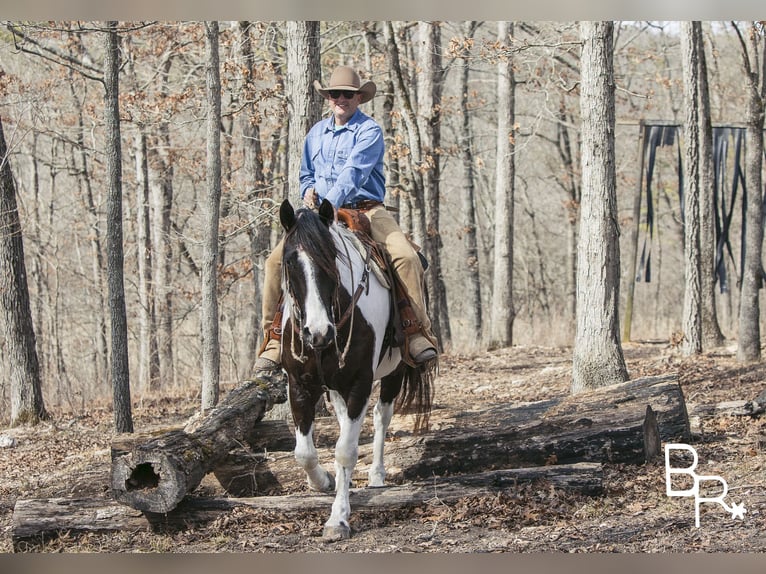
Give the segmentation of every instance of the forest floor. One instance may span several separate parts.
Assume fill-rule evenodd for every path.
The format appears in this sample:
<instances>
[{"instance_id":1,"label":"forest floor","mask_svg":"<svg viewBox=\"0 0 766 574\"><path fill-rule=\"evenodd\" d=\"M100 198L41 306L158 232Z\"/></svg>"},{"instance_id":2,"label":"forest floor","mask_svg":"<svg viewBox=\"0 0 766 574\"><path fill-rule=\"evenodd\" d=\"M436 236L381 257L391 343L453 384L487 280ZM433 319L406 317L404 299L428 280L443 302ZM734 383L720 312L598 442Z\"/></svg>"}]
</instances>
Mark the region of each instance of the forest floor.
<instances>
[{"instance_id":1,"label":"forest floor","mask_svg":"<svg viewBox=\"0 0 766 574\"><path fill-rule=\"evenodd\" d=\"M14 549L36 552L253 552L282 553L311 552L412 552L416 553L501 552L766 552L766 417L711 415L702 418L702 432L692 443L699 455L698 475L720 475L729 485L729 500L745 505L744 519L735 519L718 504L701 504L701 527L695 527L694 499L666 496L664 457L643 465L605 465L604 493L596 497L570 493L539 483L507 488L496 493L450 501L434 499L414 507L396 510L352 511L352 538L337 543L323 543L321 536L325 513L265 511L238 507L205 524L173 532L64 533L40 544ZM0 449L0 552L13 552L11 529L14 504L19 499L62 497L108 499L113 414L106 407L75 415L54 412L52 420L36 427L0 430L0 436L12 437L16 445ZM470 355L445 354L441 360L432 421L438 430L439 417L454 411L480 410L501 401L522 403L567 395L571 377L572 348L514 347ZM687 360L665 342L625 344L624 351L631 378L677 372L690 412L695 405L714 405L723 401L755 399L766 387L766 364L738 365L733 346ZM133 413L136 430L183 422L196 411L193 399L165 398L137 403ZM210 474L193 495L222 496L222 489ZM390 435L411 427L411 418L395 416ZM306 491L305 480L283 485L287 494ZM325 461L331 460L330 448L319 452Z\"/></svg>"}]
</instances>

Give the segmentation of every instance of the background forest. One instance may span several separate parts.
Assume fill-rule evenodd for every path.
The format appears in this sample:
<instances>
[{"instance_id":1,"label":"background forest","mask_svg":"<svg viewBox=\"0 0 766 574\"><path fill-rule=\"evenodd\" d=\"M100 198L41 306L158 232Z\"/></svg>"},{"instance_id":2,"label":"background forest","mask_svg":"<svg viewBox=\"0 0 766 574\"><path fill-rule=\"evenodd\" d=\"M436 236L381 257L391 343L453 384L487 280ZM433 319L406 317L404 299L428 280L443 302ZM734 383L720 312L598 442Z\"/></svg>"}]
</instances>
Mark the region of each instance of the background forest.
<instances>
[{"instance_id":1,"label":"background forest","mask_svg":"<svg viewBox=\"0 0 766 574\"><path fill-rule=\"evenodd\" d=\"M463 353L501 344L571 346L574 338L576 258L580 194L579 27L575 22L473 22L220 22L217 40L220 76L220 224L218 230L217 293L221 382L231 384L250 375L259 339L262 262L281 233L275 211L284 196L298 202L296 167L308 119L297 112L296 100L315 98L312 87L298 94L292 87L327 78L335 64L349 64L377 83L378 96L362 108L386 129L389 203L399 208L400 221L433 262L428 285L433 317L445 352ZM50 22L39 24L5 23L0 34L0 114L17 192L34 326L46 404L79 410L111 395L109 311L107 301L107 192L109 185L105 112L105 24L84 22ZM122 22L115 29L119 39L119 102L125 295L131 387L138 398L149 392L200 392L203 301L210 135L206 76L210 55L203 22ZM681 328L684 291L684 237L679 189L681 146L677 135L652 156L652 196L646 194L641 150L643 125L682 125L685 117L680 26L669 22L624 22L615 24L616 129L615 141L623 303L633 278L634 231L646 266L638 266L630 338L674 340ZM714 126L744 127L748 97L740 40L730 24L705 21L703 31L710 95L710 114ZM727 289L717 289L718 318L725 337L737 338L742 193L736 175L736 133L721 139L725 181L730 181L720 213L732 213L728 248L721 253L728 277ZM499 308L493 296L495 249L513 242L512 309ZM0 342L0 424L8 421L10 388L4 338ZM513 197L511 237L502 224L512 216L496 210L497 193ZM492 331L499 318L513 328L511 340L501 341ZM510 77L511 97L499 101L498 78ZM633 207L638 189L645 189L638 221ZM512 172L496 169L512 158ZM316 99L308 107L324 110ZM295 43L308 29L309 39Z\"/></svg>"}]
</instances>

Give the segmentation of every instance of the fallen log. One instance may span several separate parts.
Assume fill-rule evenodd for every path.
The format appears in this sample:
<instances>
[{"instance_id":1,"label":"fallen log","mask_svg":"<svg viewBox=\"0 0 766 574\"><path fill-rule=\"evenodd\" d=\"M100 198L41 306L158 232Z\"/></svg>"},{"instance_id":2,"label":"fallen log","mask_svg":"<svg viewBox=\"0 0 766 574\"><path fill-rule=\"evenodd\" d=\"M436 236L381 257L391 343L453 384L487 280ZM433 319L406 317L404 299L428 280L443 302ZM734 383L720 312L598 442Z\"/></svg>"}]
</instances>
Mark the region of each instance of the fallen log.
<instances>
[{"instance_id":1,"label":"fallen log","mask_svg":"<svg viewBox=\"0 0 766 574\"><path fill-rule=\"evenodd\" d=\"M488 469L514 468L539 465L586 462L642 463L660 454L662 441L684 442L689 440L689 423L682 392L676 374L634 380L562 398L520 405L504 404L479 412L459 413L449 427L425 435L397 440L388 445L387 460L389 476L394 482L448 474L470 473ZM239 417L231 423L211 413L198 430L170 433L124 451L118 445L113 447L112 486L116 499L134 508L150 512L168 512L196 487L207 472L224 467L229 451L243 442L258 444L256 427ZM284 445L293 443L284 427L277 420L269 432ZM270 486L275 486L273 474L265 478ZM247 471L235 471L247 481ZM257 478L250 488L258 489ZM207 439L205 445L199 446L203 437ZM206 432L210 426L216 433Z\"/></svg>"},{"instance_id":2,"label":"fallen log","mask_svg":"<svg viewBox=\"0 0 766 574\"><path fill-rule=\"evenodd\" d=\"M520 405L501 404L482 412L467 412L456 418L452 426L426 435L397 441L388 446L387 458L391 473L401 472L403 479L410 480L435 475L471 472L480 469L512 468L536 465L587 462L603 462L641 464L661 453L661 441L689 442L689 423L682 391L676 375L638 379L585 392L563 398Z\"/></svg>"},{"instance_id":3,"label":"fallen log","mask_svg":"<svg viewBox=\"0 0 766 574\"><path fill-rule=\"evenodd\" d=\"M157 531L178 530L213 520L222 513L238 507L289 512L325 511L333 504L333 494L296 493L285 496L268 496L249 498L209 498L187 497L169 513L142 512L108 499L70 499L62 498L18 500L14 508L11 533L14 548L22 549L63 532L75 533L121 531ZM390 510L423 504L433 500L448 502L466 497L490 494L528 482L543 481L563 490L580 492L587 495L600 495L603 491L603 469L600 464L583 463L572 465L562 465L492 471L474 474L439 478L403 485L379 488L356 488L351 490L351 502L356 510Z\"/></svg>"},{"instance_id":4,"label":"fallen log","mask_svg":"<svg viewBox=\"0 0 766 574\"><path fill-rule=\"evenodd\" d=\"M189 493L197 487L204 476L218 465L228 454L231 449L245 441L256 441L256 425L274 402L268 390L254 382L247 381L228 393L223 401L205 415L189 423L185 428L162 433L141 444L131 444L123 439L115 441L112 446L111 487L113 496L116 500L137 510L159 513L169 512Z\"/></svg>"}]
</instances>

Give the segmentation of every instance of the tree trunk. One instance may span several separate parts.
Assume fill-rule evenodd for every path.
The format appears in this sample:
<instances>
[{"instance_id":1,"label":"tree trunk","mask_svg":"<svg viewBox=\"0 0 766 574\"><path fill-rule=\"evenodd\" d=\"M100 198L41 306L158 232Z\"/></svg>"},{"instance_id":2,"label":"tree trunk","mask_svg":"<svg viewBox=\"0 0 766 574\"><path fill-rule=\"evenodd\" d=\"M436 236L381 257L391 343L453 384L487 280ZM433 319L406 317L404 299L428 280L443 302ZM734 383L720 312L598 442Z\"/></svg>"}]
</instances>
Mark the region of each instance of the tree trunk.
<instances>
[{"instance_id":1,"label":"tree trunk","mask_svg":"<svg viewBox=\"0 0 766 574\"><path fill-rule=\"evenodd\" d=\"M764 99L766 91L766 41L753 25L748 32L748 40L741 40L749 95L748 99L746 144L746 181L747 185L745 233L745 255L740 302L739 325L739 337L737 359L741 362L755 362L761 360L760 321L760 308L759 295L763 280L762 253L763 231L763 195L762 172L763 159ZM755 67L761 61L763 69L759 70Z\"/></svg>"},{"instance_id":2,"label":"tree trunk","mask_svg":"<svg viewBox=\"0 0 766 574\"><path fill-rule=\"evenodd\" d=\"M409 214L410 230L413 240L420 245L425 245L426 230L424 210L424 202L423 147L415 109L402 66L402 58L396 31L392 22L388 21L384 26L387 55L397 101L402 110L402 116L405 127L405 139L408 150L407 161L402 164L406 172L405 179L407 179L405 194L411 213ZM441 335L438 331L440 325L438 320L432 320L432 326L437 336L441 339ZM404 227L405 233L408 228Z\"/></svg>"},{"instance_id":3,"label":"tree trunk","mask_svg":"<svg viewBox=\"0 0 766 574\"><path fill-rule=\"evenodd\" d=\"M206 39L208 58L206 69L207 113L207 177L206 196L204 202L204 220L203 253L201 269L201 324L202 372L202 411L209 409L217 404L219 393L220 363L218 303L218 262L219 244L218 240L221 193L221 152L220 137L221 115L221 91L218 42L219 30L217 21L205 22Z\"/></svg>"},{"instance_id":4,"label":"tree trunk","mask_svg":"<svg viewBox=\"0 0 766 574\"><path fill-rule=\"evenodd\" d=\"M152 258L150 203L146 137L142 127L135 139L136 157L136 179L137 183L136 204L137 247L139 305L139 387L156 391L159 386L159 366L156 329L155 303L152 286Z\"/></svg>"},{"instance_id":5,"label":"tree trunk","mask_svg":"<svg viewBox=\"0 0 766 574\"><path fill-rule=\"evenodd\" d=\"M97 205L101 202L94 196L93 188L85 142L85 135L86 131L83 110L83 104L74 83L74 71L70 70L70 90L77 117L77 129L75 135L75 144L72 148L79 158L79 163L73 159L76 171L79 175L77 179L82 192L76 195L84 198L84 206L90 218L91 269L92 279L91 293L96 302L95 331L93 335L95 340L93 353L94 373L94 379L101 384L105 384L109 368L106 315L107 311L104 294L104 260L101 235L100 215Z\"/></svg>"},{"instance_id":6,"label":"tree trunk","mask_svg":"<svg viewBox=\"0 0 766 574\"><path fill-rule=\"evenodd\" d=\"M564 206L567 218L566 237L565 291L566 305L567 331L571 332L572 326L576 324L577 302L577 272L578 222L580 218L580 212L582 196L581 181L577 167L577 142L572 141L570 125L577 124L567 110L565 97L562 95L558 110L557 135L557 144L558 152L564 167L564 175L561 185L567 193Z\"/></svg>"},{"instance_id":7,"label":"tree trunk","mask_svg":"<svg viewBox=\"0 0 766 574\"><path fill-rule=\"evenodd\" d=\"M10 163L10 156L0 119L0 310L2 318L5 360L9 369L11 409L10 418L11 427L22 424L36 424L47 417L41 387L40 371L28 289L21 224L16 199L16 189Z\"/></svg>"},{"instance_id":8,"label":"tree trunk","mask_svg":"<svg viewBox=\"0 0 766 574\"><path fill-rule=\"evenodd\" d=\"M173 266L172 221L171 215L174 198L174 163L172 157L174 150L171 141L169 123L162 119L157 127L157 142L153 149L149 149L149 173L152 196L152 241L155 267L153 272L155 305L157 320L157 335L159 370L159 384L170 386L175 385L174 350L174 331L172 273ZM159 92L160 97L169 97L169 87L173 59L169 54L163 62L160 70L161 84Z\"/></svg>"},{"instance_id":9,"label":"tree trunk","mask_svg":"<svg viewBox=\"0 0 766 574\"><path fill-rule=\"evenodd\" d=\"M618 309L619 301L620 266L619 235L616 195L614 139L615 118L614 111L613 22L582 22L580 26L583 43L581 62L581 89L580 104L582 120L582 198L577 271L577 321L573 360L572 393L628 380L628 376L620 342Z\"/></svg>"},{"instance_id":10,"label":"tree trunk","mask_svg":"<svg viewBox=\"0 0 766 574\"><path fill-rule=\"evenodd\" d=\"M271 396L253 381L247 381L231 391L220 404L187 425L184 429L165 433L145 443L126 447L115 441L112 450L112 468L111 475L112 493L116 500L139 510L151 512L169 512L189 493L197 487L204 476L226 457L229 451L243 441L249 441L257 430L256 425L273 403Z\"/></svg>"},{"instance_id":11,"label":"tree trunk","mask_svg":"<svg viewBox=\"0 0 766 574\"><path fill-rule=\"evenodd\" d=\"M461 173L461 186L462 235L464 250L464 271L466 275L464 295L464 313L470 332L476 332L478 339L474 342L478 345L483 331L480 266L477 242L477 224L476 220L474 174L473 167L474 159L472 150L471 117L469 107L469 90L468 86L470 54L466 48L462 58L459 85L461 118L459 141L460 157L462 166ZM476 21L466 21L462 31L465 43L472 40L476 27Z\"/></svg>"},{"instance_id":12,"label":"tree trunk","mask_svg":"<svg viewBox=\"0 0 766 574\"><path fill-rule=\"evenodd\" d=\"M513 325L515 318L514 292L513 285L515 167L515 79L510 48L497 63L497 94L498 100L496 170L494 205L494 255L489 345L490 349L511 346L513 341ZM513 25L501 20L498 24L498 43L503 46L513 37Z\"/></svg>"},{"instance_id":13,"label":"tree trunk","mask_svg":"<svg viewBox=\"0 0 766 574\"><path fill-rule=\"evenodd\" d=\"M417 126L420 136L420 163L416 168L422 173L423 204L413 206L416 214L423 218L425 227L422 245L430 264L424 278L427 290L432 326L441 347L450 343L451 333L441 257L440 213L439 200L441 172L439 150L441 143L441 98L443 77L441 59L441 28L439 23L420 21L418 25L419 42L416 50L419 69L417 76Z\"/></svg>"},{"instance_id":14,"label":"tree trunk","mask_svg":"<svg viewBox=\"0 0 766 574\"><path fill-rule=\"evenodd\" d=\"M269 245L269 226L266 222L269 214L269 193L263 190L268 189L264 174L263 147L261 143L259 112L256 102L252 102L248 96L254 86L253 80L256 76L255 63L250 35L250 21L239 21L238 56L242 62L239 90L242 103L247 105L238 118L242 138L243 160L243 174L242 189L247 190L246 198L255 205L253 212L253 224L248 226L248 234L252 267L253 288L250 307L252 311L244 351L249 357L241 362L245 371L239 373L238 379L246 378L252 372L261 333L261 301L263 292L262 275L260 271L265 263Z\"/></svg>"},{"instance_id":15,"label":"tree trunk","mask_svg":"<svg viewBox=\"0 0 766 574\"><path fill-rule=\"evenodd\" d=\"M117 22L111 21L106 24L108 29L105 35L105 61L104 65L106 148L108 180L107 211L107 270L110 314L111 318L112 378L115 429L119 432L133 432L131 408L127 330L127 323L124 282L123 232L122 227L122 190L121 149L119 103L119 38L116 30Z\"/></svg>"},{"instance_id":16,"label":"tree trunk","mask_svg":"<svg viewBox=\"0 0 766 574\"><path fill-rule=\"evenodd\" d=\"M286 50L287 60L286 87L289 129L288 134L288 196L294 203L300 201L300 159L305 137L311 127L321 118L323 103L323 99L313 87L313 81L318 78L321 82L320 48L320 21L293 21L286 22Z\"/></svg>"},{"instance_id":17,"label":"tree trunk","mask_svg":"<svg viewBox=\"0 0 766 574\"><path fill-rule=\"evenodd\" d=\"M719 347L725 342L720 328L717 314L715 294L715 270L716 242L714 212L715 206L714 198L715 194L713 135L711 116L711 109L707 67L701 22L695 21L693 25L696 31L697 50L699 65L699 73L700 172L699 200L700 216L701 299L702 345L705 349Z\"/></svg>"},{"instance_id":18,"label":"tree trunk","mask_svg":"<svg viewBox=\"0 0 766 574\"><path fill-rule=\"evenodd\" d=\"M702 349L700 224L699 125L698 74L699 70L697 30L691 21L681 23L681 43L686 115L684 125L684 147L685 151L683 205L685 280L685 289L683 313L683 327L684 339L682 347L685 356L701 353Z\"/></svg>"}]
</instances>

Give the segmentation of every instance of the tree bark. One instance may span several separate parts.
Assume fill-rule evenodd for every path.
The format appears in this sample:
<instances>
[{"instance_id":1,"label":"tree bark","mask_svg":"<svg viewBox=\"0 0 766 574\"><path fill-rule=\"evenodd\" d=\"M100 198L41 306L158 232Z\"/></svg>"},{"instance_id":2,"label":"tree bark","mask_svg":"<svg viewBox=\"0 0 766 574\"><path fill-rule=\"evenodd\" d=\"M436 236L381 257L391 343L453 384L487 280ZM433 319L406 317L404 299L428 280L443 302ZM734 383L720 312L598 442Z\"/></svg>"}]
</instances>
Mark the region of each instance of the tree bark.
<instances>
[{"instance_id":1,"label":"tree bark","mask_svg":"<svg viewBox=\"0 0 766 574\"><path fill-rule=\"evenodd\" d=\"M288 196L293 203L300 202L300 159L305 137L311 127L321 118L323 99L313 87L313 81L318 78L321 82L320 49L320 21L287 21L286 26L286 53L287 57L286 86L289 125L288 132Z\"/></svg>"},{"instance_id":2,"label":"tree bark","mask_svg":"<svg viewBox=\"0 0 766 574\"><path fill-rule=\"evenodd\" d=\"M111 318L112 380L115 429L119 432L133 432L131 406L127 331L127 319L124 286L124 268L122 214L122 185L120 119L119 112L119 38L116 30L117 22L109 21L105 35L105 62L104 67L106 146L108 180L107 211L107 268L110 314Z\"/></svg>"},{"instance_id":3,"label":"tree bark","mask_svg":"<svg viewBox=\"0 0 766 574\"><path fill-rule=\"evenodd\" d=\"M742 273L742 285L740 298L739 335L737 358L740 362L756 362L761 360L760 319L760 305L759 296L763 281L762 253L763 231L763 193L762 172L763 158L764 100L766 93L766 39L752 26L748 33L748 39L744 40L740 34L748 91L746 163L746 178L747 188L745 226L745 258ZM760 70L756 67L760 61L763 68Z\"/></svg>"},{"instance_id":4,"label":"tree bark","mask_svg":"<svg viewBox=\"0 0 766 574\"><path fill-rule=\"evenodd\" d=\"M620 341L618 312L620 275L619 229L616 198L614 135L615 122L614 107L613 22L582 22L580 26L583 43L581 62L582 176L581 234L578 248L577 283L577 321L573 360L572 393L587 389L625 381L628 377Z\"/></svg>"},{"instance_id":5,"label":"tree bark","mask_svg":"<svg viewBox=\"0 0 766 574\"><path fill-rule=\"evenodd\" d=\"M158 389L160 380L156 325L155 301L153 292L152 269L151 221L150 212L150 194L148 170L146 136L141 126L135 140L136 172L137 189L136 196L137 258L138 267L139 315L139 387L151 390Z\"/></svg>"},{"instance_id":6,"label":"tree bark","mask_svg":"<svg viewBox=\"0 0 766 574\"><path fill-rule=\"evenodd\" d=\"M221 148L220 137L221 115L221 90L218 41L219 29L217 21L205 22L206 40L208 55L206 70L207 114L207 175L206 196L204 202L204 220L203 255L201 269L201 318L202 378L202 407L203 411L211 408L217 404L219 395L220 363L218 303L219 220L221 197Z\"/></svg>"},{"instance_id":7,"label":"tree bark","mask_svg":"<svg viewBox=\"0 0 766 574\"><path fill-rule=\"evenodd\" d=\"M113 445L111 478L112 492L116 500L142 511L163 513L172 510L185 496L196 488L204 476L226 457L229 451L243 441L249 441L257 431L256 425L274 402L268 392L254 382L248 381L231 391L220 404L187 425L184 429L167 432L145 443L126 447L119 440Z\"/></svg>"},{"instance_id":8,"label":"tree bark","mask_svg":"<svg viewBox=\"0 0 766 574\"><path fill-rule=\"evenodd\" d=\"M497 94L498 100L496 170L494 206L494 255L489 345L490 349L511 346L513 341L513 326L516 312L514 302L513 275L514 231L515 163L515 80L511 51L507 48L505 56L501 56L497 66ZM501 20L498 24L498 42L504 46L513 37L513 25Z\"/></svg>"},{"instance_id":9,"label":"tree bark","mask_svg":"<svg viewBox=\"0 0 766 574\"><path fill-rule=\"evenodd\" d=\"M417 127L421 148L419 152L420 163L413 168L421 172L422 180L422 205L413 205L414 214L424 222L423 249L430 264L424 278L427 290L432 326L441 347L451 342L451 332L441 256L442 241L440 226L440 207L439 202L441 169L439 149L441 145L441 99L443 79L441 49L441 23L420 21L417 25L419 40L416 51L419 70L417 77Z\"/></svg>"},{"instance_id":10,"label":"tree bark","mask_svg":"<svg viewBox=\"0 0 766 574\"><path fill-rule=\"evenodd\" d=\"M660 453L660 440L680 442L689 438L689 424L682 392L675 375L635 380L583 393L574 397L532 403L518 407L502 404L485 411L459 414L438 432L397 441L388 446L389 474L390 481L410 480L444 474L470 473L489 469L586 462L641 463ZM270 397L253 383L245 383L236 389L215 409L185 429L161 434L142 444L114 441L112 451L112 491L117 500L136 509L154 512L169 512L189 493L195 489L207 472L230 466L228 470L219 473L224 482L247 472L227 463L229 450L247 442L255 453L265 449L270 452L294 443L285 426L255 424L269 407ZM293 469L292 457L286 455L286 463ZM360 454L360 460L368 455L365 447ZM330 441L318 446L331 448ZM253 456L251 470L258 465Z\"/></svg>"},{"instance_id":11,"label":"tree bark","mask_svg":"<svg viewBox=\"0 0 766 574\"><path fill-rule=\"evenodd\" d=\"M258 102L252 100L251 94L255 86L252 80L257 76L250 32L251 22L241 20L238 24L238 55L242 63L238 89L240 101L245 105L245 110L237 116L242 138L243 161L242 170L243 174L242 189L248 190L246 196L250 202L254 203L254 209L249 212L253 215L253 224L248 226L248 234L252 269L253 290L249 308L251 309L250 328L245 338L244 351L247 355L241 362L243 372L238 373L238 379L246 378L252 372L261 333L261 304L263 289L263 280L260 271L265 263L269 245L269 227L265 222L268 217L270 205L264 173L263 148L260 141L261 137Z\"/></svg>"},{"instance_id":12,"label":"tree bark","mask_svg":"<svg viewBox=\"0 0 766 574\"><path fill-rule=\"evenodd\" d=\"M702 350L701 286L700 223L700 193L699 152L700 154L698 79L699 68L697 30L691 21L681 23L681 43L686 115L684 125L684 146L685 154L684 171L683 210L685 278L685 288L683 314L683 327L684 339L682 348L685 355L699 354Z\"/></svg>"},{"instance_id":13,"label":"tree bark","mask_svg":"<svg viewBox=\"0 0 766 574\"><path fill-rule=\"evenodd\" d=\"M405 177L401 178L405 195L405 201L409 207L410 214L402 214L403 218L408 218L410 232L414 241L423 246L427 234L424 211L424 200L423 147L414 102L408 87L408 82L403 69L401 52L394 23L389 21L384 23L384 34L386 42L386 51L397 102L402 109L402 117L405 127L404 134L408 153L402 154L405 159L402 163L405 173ZM437 336L441 339L441 335L438 331L440 326L438 321L432 321L432 326ZM407 231L406 225L403 229Z\"/></svg>"},{"instance_id":14,"label":"tree bark","mask_svg":"<svg viewBox=\"0 0 766 574\"><path fill-rule=\"evenodd\" d=\"M11 170L10 157L2 124L0 119L0 309L2 320L6 365L9 370L11 407L10 420L11 426L23 424L36 424L41 420L48 418L43 399L39 364L28 289L21 224L16 199L16 188Z\"/></svg>"},{"instance_id":15,"label":"tree bark","mask_svg":"<svg viewBox=\"0 0 766 574\"><path fill-rule=\"evenodd\" d=\"M461 117L459 144L461 164L461 196L462 228L461 233L464 251L464 271L466 275L464 295L464 313L470 329L478 335L477 344L481 338L483 327L480 267L477 236L476 205L473 164L474 160L472 148L471 117L469 106L469 75L470 53L465 46L461 64L459 90ZM477 24L474 20L463 23L462 31L465 43L472 40Z\"/></svg>"},{"instance_id":16,"label":"tree bark","mask_svg":"<svg viewBox=\"0 0 766 574\"><path fill-rule=\"evenodd\" d=\"M724 337L719 324L716 306L715 289L715 272L716 242L714 212L715 206L714 198L715 194L713 135L707 64L701 22L697 21L692 23L696 30L695 38L697 42L697 47L699 66L699 79L700 182L699 191L700 225L701 292L702 345L704 349L719 347L724 343Z\"/></svg>"},{"instance_id":17,"label":"tree bark","mask_svg":"<svg viewBox=\"0 0 766 574\"><path fill-rule=\"evenodd\" d=\"M174 320L172 276L173 265L172 222L172 211L174 199L174 149L171 140L169 122L162 118L157 127L155 144L148 149L148 159L152 206L152 241L154 257L154 268L153 272L155 305L157 320L157 336L159 371L159 385L174 386L176 374L174 366L174 337L175 329ZM169 96L173 58L171 54L167 54L161 64L159 74L161 80L158 97L165 100Z\"/></svg>"},{"instance_id":18,"label":"tree bark","mask_svg":"<svg viewBox=\"0 0 766 574\"><path fill-rule=\"evenodd\" d=\"M333 498L324 494L296 493L283 496L267 496L251 498L188 498L172 511L160 514L138 511L110 500L98 499L67 499L59 498L16 501L14 509L11 535L15 550L30 550L38 543L64 532L75 533L121 531L177 531L204 524L236 508L295 513L327 511L332 504ZM424 504L436 498L443 502L450 502L468 497L492 495L522 483L541 481L557 488L595 496L603 492L603 470L600 464L580 464L504 470L427 480L422 482L383 488L355 488L351 490L355 510L366 511L392 510Z\"/></svg>"},{"instance_id":19,"label":"tree bark","mask_svg":"<svg viewBox=\"0 0 766 574\"><path fill-rule=\"evenodd\" d=\"M682 442L689 439L689 424L683 395L676 375L660 377L650 377L598 388L559 400L543 401L516 407L501 405L480 413L472 412L456 419L453 426L427 436L395 442L387 452L388 459L395 462L405 480L448 473L474 472L478 469L507 468L551 464L570 464L578 462L603 462L641 464L659 454L662 441ZM397 470L391 469L392 477Z\"/></svg>"}]
</instances>

